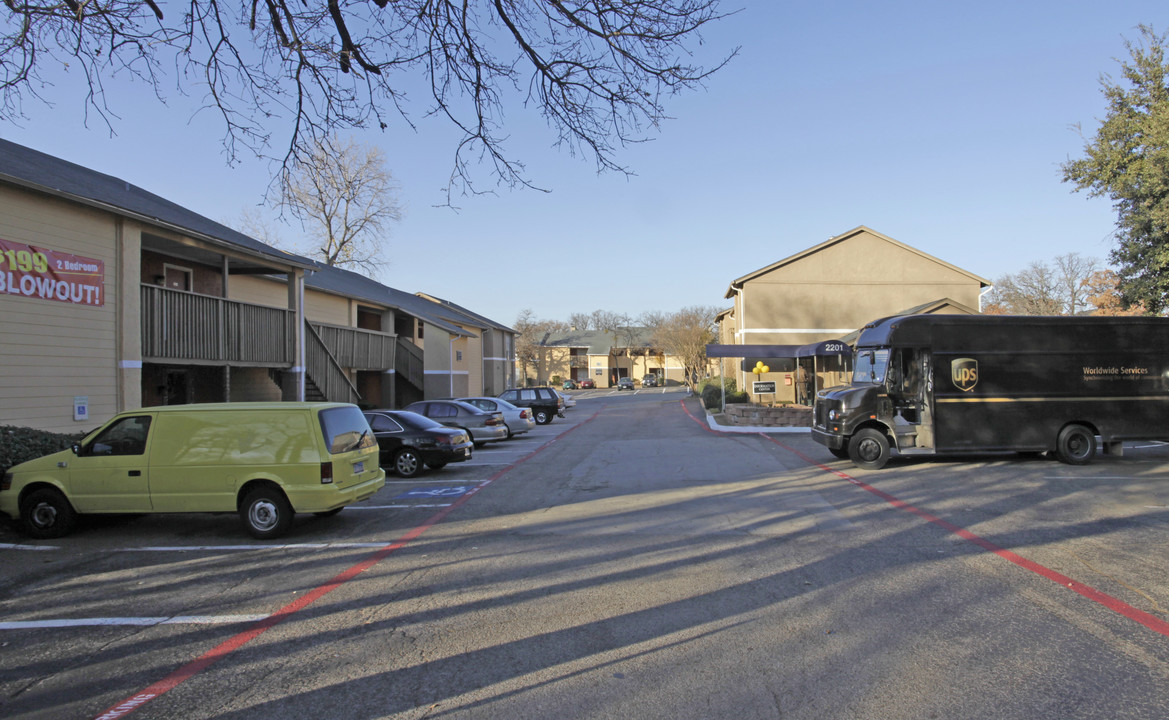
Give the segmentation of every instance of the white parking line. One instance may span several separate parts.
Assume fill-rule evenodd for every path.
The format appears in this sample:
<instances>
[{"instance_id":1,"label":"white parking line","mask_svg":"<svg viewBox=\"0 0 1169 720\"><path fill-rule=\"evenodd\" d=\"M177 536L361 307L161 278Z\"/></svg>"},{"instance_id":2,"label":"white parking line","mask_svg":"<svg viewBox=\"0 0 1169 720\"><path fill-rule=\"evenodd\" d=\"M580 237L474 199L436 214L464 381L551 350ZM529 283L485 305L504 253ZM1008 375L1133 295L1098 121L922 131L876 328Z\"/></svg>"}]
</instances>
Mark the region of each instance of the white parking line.
<instances>
[{"instance_id":1,"label":"white parking line","mask_svg":"<svg viewBox=\"0 0 1169 720\"><path fill-rule=\"evenodd\" d=\"M347 509L358 510L396 509L431 508L443 508L448 507L452 504L448 503L446 504L400 504L390 505L368 506L365 505L348 507ZM381 548L385 543L376 545Z\"/></svg>"},{"instance_id":2,"label":"white parking line","mask_svg":"<svg viewBox=\"0 0 1169 720\"><path fill-rule=\"evenodd\" d=\"M56 546L35 546L23 544L18 544L0 543L0 549L25 550L40 551L60 549Z\"/></svg>"},{"instance_id":3,"label":"white parking line","mask_svg":"<svg viewBox=\"0 0 1169 720\"><path fill-rule=\"evenodd\" d=\"M384 547L386 543L382 542L370 542L366 543L311 543L258 545L222 545L200 546L152 546L117 548L111 548L107 552L179 552L202 551L241 551L274 550L319 549L360 549Z\"/></svg>"},{"instance_id":4,"label":"white parking line","mask_svg":"<svg viewBox=\"0 0 1169 720\"><path fill-rule=\"evenodd\" d=\"M453 480L448 477L447 478L435 479L418 479L386 480L386 484L412 484L414 485L422 483L440 483L449 484ZM354 505L352 506L346 506L347 509L358 509L362 506Z\"/></svg>"},{"instance_id":5,"label":"white parking line","mask_svg":"<svg viewBox=\"0 0 1169 720\"><path fill-rule=\"evenodd\" d=\"M206 625L221 624L234 624L258 622L269 616L263 614L253 615L192 616L156 617L90 618L62 619L54 619L34 621L18 621L0 622L0 630L15 630L97 626L148 626L186 624Z\"/></svg>"}]
</instances>

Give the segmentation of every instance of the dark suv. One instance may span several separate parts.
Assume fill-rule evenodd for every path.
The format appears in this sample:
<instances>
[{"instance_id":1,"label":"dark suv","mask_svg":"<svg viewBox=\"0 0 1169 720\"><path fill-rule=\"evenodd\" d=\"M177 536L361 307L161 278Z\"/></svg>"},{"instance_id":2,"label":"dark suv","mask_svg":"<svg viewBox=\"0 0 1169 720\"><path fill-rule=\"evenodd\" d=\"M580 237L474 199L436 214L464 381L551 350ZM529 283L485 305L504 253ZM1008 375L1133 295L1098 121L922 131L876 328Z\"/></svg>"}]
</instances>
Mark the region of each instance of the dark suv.
<instances>
[{"instance_id":1,"label":"dark suv","mask_svg":"<svg viewBox=\"0 0 1169 720\"><path fill-rule=\"evenodd\" d=\"M564 417L564 402L558 393L550 387L533 387L531 388L516 388L504 391L498 397L517 406L531 408L537 424L549 424L555 416Z\"/></svg>"}]
</instances>

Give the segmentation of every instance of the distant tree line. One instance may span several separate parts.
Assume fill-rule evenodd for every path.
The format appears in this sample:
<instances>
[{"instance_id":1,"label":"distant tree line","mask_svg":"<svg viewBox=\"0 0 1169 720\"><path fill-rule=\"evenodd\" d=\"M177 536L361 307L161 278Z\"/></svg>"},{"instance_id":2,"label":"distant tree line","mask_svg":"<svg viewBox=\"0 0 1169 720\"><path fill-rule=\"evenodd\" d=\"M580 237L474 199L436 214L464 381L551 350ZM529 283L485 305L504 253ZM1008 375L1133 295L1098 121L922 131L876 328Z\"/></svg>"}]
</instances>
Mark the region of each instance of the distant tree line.
<instances>
[{"instance_id":1,"label":"distant tree line","mask_svg":"<svg viewBox=\"0 0 1169 720\"><path fill-rule=\"evenodd\" d=\"M521 310L513 327L517 334L515 352L527 382L527 366L538 366L544 344L551 334L571 331L607 333L613 335L613 347L624 352L632 366L633 356L642 352L661 353L680 361L688 379L699 376L706 363L706 346L716 340L715 319L720 309L710 306L690 306L674 312L646 312L636 317L604 310L596 310L591 313L572 313L568 321L539 319L531 309ZM649 348L635 346L639 341L648 342Z\"/></svg>"},{"instance_id":2,"label":"distant tree line","mask_svg":"<svg viewBox=\"0 0 1169 720\"><path fill-rule=\"evenodd\" d=\"M998 279L984 300L982 309L985 314L1036 315L1069 315L1088 314L1118 316L1147 314L1142 303L1128 304L1120 292L1120 278L1116 272L1102 266L1099 260L1070 253L1058 257L1052 262L1035 261L1018 273L1004 275Z\"/></svg>"}]
</instances>

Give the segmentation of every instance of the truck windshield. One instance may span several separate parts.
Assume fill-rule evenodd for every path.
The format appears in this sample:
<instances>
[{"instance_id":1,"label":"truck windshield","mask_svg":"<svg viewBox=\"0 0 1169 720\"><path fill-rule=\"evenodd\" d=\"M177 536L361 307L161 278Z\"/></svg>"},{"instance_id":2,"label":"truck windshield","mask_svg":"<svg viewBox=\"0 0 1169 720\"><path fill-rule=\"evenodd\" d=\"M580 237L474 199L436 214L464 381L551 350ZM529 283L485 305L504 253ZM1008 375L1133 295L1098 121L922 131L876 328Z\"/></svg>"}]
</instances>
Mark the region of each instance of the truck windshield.
<instances>
[{"instance_id":1,"label":"truck windshield","mask_svg":"<svg viewBox=\"0 0 1169 720\"><path fill-rule=\"evenodd\" d=\"M879 349L863 349L858 351L854 358L854 369L852 383L884 383L890 352L888 348Z\"/></svg>"}]
</instances>

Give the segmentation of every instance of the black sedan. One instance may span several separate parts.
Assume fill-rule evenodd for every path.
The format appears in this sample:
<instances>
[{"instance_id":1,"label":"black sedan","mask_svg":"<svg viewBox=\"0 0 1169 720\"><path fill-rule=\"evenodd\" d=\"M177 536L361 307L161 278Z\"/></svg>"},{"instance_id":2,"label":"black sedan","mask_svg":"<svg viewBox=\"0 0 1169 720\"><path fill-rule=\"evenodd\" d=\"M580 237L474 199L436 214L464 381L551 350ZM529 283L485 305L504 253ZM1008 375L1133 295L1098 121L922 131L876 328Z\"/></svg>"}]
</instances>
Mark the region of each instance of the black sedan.
<instances>
[{"instance_id":1,"label":"black sedan","mask_svg":"<svg viewBox=\"0 0 1169 720\"><path fill-rule=\"evenodd\" d=\"M460 462L471 458L473 445L470 436L463 430L450 428L414 412L380 409L368 411L364 414L372 429L379 445L380 466L393 470L401 477L410 478L418 474L424 465L436 471L451 462Z\"/></svg>"}]
</instances>

